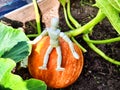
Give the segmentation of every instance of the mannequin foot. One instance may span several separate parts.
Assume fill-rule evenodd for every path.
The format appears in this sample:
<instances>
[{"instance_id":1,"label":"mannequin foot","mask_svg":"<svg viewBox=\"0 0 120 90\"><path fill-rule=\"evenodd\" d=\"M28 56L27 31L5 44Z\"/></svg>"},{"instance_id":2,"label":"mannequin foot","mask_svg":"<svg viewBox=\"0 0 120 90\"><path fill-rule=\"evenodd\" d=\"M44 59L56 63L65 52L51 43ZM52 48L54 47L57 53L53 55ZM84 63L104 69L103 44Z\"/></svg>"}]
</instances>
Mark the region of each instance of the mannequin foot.
<instances>
[{"instance_id":1,"label":"mannequin foot","mask_svg":"<svg viewBox=\"0 0 120 90\"><path fill-rule=\"evenodd\" d=\"M56 70L59 71L64 71L65 69L61 67L57 67Z\"/></svg>"},{"instance_id":2,"label":"mannequin foot","mask_svg":"<svg viewBox=\"0 0 120 90\"><path fill-rule=\"evenodd\" d=\"M40 66L39 69L43 70L47 70L47 67L45 66Z\"/></svg>"},{"instance_id":3,"label":"mannequin foot","mask_svg":"<svg viewBox=\"0 0 120 90\"><path fill-rule=\"evenodd\" d=\"M75 52L73 52L73 54L74 58L79 59L79 55Z\"/></svg>"}]
</instances>

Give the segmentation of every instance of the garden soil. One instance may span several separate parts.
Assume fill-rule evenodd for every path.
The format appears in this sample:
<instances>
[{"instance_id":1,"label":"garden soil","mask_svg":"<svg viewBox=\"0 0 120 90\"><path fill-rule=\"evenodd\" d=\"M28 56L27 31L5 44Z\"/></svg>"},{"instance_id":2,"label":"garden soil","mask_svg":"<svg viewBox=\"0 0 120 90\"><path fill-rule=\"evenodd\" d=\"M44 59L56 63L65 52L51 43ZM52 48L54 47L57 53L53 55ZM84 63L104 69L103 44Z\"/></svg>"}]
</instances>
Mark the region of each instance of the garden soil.
<instances>
[{"instance_id":1,"label":"garden soil","mask_svg":"<svg viewBox=\"0 0 120 90\"><path fill-rule=\"evenodd\" d=\"M84 66L81 74L77 80L76 81L76 82L69 86L65 88L59 89L48 88L48 90L120 90L120 66L115 65L105 60L89 48L82 38L81 34L80 36L75 37L78 42L87 49L87 52L83 53L84 55ZM98 9L98 8L91 6L96 2L93 0L71 0L71 12L74 18L82 25L84 25L96 16ZM93 29L93 31L90 36L91 39L106 39L114 37L117 37L117 34L114 29L109 22L107 18L106 17L103 21L96 25ZM108 44L97 45L97 47L103 51L104 51L104 53L113 58L119 61L120 61L120 42L114 42L116 43ZM61 6L59 10L60 20L60 25L59 25L62 31L66 31L69 30L68 26L66 25L65 20L63 13L63 9ZM27 79L31 77L27 69L20 69L15 72L23 77L23 79ZM35 33L31 27L26 23L26 32L27 34L31 33ZM12 26L14 27L13 24ZM21 23L20 25L22 25ZM29 31L28 29L29 27Z\"/></svg>"},{"instance_id":2,"label":"garden soil","mask_svg":"<svg viewBox=\"0 0 120 90\"><path fill-rule=\"evenodd\" d=\"M120 90L120 66L116 66L105 60L100 56L90 49L86 43L83 40L81 36L77 36L76 39L79 43L87 49L87 51L88 52L84 53L84 65L83 70L81 74L75 83L70 86L63 89L55 89L58 90ZM74 18L82 25L84 25L96 16L98 9L98 8L91 6L96 2L93 0L71 0L71 12ZM90 36L91 39L97 39L99 40L106 39L114 37L117 37L117 34L109 22L107 18L106 17L103 21L96 25L93 29L93 31ZM103 51L104 53L113 58L120 61L120 42L114 42L116 43L108 44L97 45L97 47ZM60 16L60 25L61 29L66 31L70 29L68 27L65 23L65 21L63 13L63 8L60 8L59 14Z\"/></svg>"},{"instance_id":3,"label":"garden soil","mask_svg":"<svg viewBox=\"0 0 120 90\"><path fill-rule=\"evenodd\" d=\"M82 36L77 36L76 38L78 42L84 46L87 50L86 54L85 52L84 55L84 65L83 70L81 74L75 83L68 87L61 90L120 90L120 66L118 66L114 65L109 62L105 60L94 52L88 46L83 40L81 37ZM86 24L88 22L96 16L98 9L98 8L91 6L96 2L93 0L72 0L71 3L71 12L74 18L82 25ZM97 39L99 40L106 39L114 37L117 37L117 34L109 22L107 18L106 17L103 21L96 25L93 29L93 31L90 36L91 39ZM116 43L108 44L97 45L97 47L103 51L104 53L113 58L120 61L120 42L114 42ZM62 11L62 8L60 8L60 21L61 19L60 26L61 26L63 30L68 30L67 26L65 23Z\"/></svg>"}]
</instances>

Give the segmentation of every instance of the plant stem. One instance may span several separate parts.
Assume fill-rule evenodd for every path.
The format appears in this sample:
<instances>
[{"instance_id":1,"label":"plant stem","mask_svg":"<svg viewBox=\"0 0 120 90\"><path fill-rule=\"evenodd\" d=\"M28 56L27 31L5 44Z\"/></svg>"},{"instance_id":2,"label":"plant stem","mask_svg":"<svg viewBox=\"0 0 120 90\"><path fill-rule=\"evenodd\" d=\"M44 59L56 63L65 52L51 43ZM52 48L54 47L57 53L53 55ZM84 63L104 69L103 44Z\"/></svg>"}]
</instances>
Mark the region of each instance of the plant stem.
<instances>
[{"instance_id":1,"label":"plant stem","mask_svg":"<svg viewBox=\"0 0 120 90\"><path fill-rule=\"evenodd\" d=\"M36 30L37 30L36 26L31 22L29 22L30 25Z\"/></svg>"},{"instance_id":2,"label":"plant stem","mask_svg":"<svg viewBox=\"0 0 120 90\"><path fill-rule=\"evenodd\" d=\"M67 24L70 29L73 29L73 30L76 29L70 23L69 21L68 18L72 17L72 22L74 25L77 23L74 23L75 20L74 19L72 16L70 16L71 14L69 13L69 15L67 15L68 14L68 11L66 11L65 5L62 5L64 10L64 16L65 16L65 19ZM71 38L75 44L76 43L81 49L84 52L87 52L87 50L81 45L75 39L74 37ZM80 27L80 24L78 23L77 24L79 24ZM69 7L70 8L70 7ZM69 17L68 17L69 16ZM76 26L77 27L77 26Z\"/></svg>"},{"instance_id":3,"label":"plant stem","mask_svg":"<svg viewBox=\"0 0 120 90\"><path fill-rule=\"evenodd\" d=\"M78 23L78 21L73 18L71 14L70 7L70 0L67 0L67 9L68 17L77 29L78 27L82 26Z\"/></svg>"},{"instance_id":4,"label":"plant stem","mask_svg":"<svg viewBox=\"0 0 120 90\"><path fill-rule=\"evenodd\" d=\"M102 44L111 43L115 42L120 41L120 37L115 37L117 38L113 38L104 40L92 40L85 38L84 39L85 41L96 44Z\"/></svg>"},{"instance_id":5,"label":"plant stem","mask_svg":"<svg viewBox=\"0 0 120 90\"><path fill-rule=\"evenodd\" d=\"M65 19L67 24L70 29L75 29L74 26L73 28L69 21L67 16L67 12L65 6L63 6L64 13Z\"/></svg>"},{"instance_id":6,"label":"plant stem","mask_svg":"<svg viewBox=\"0 0 120 90\"><path fill-rule=\"evenodd\" d=\"M74 37L70 38L74 41L72 42L75 42L80 48L84 53L88 51L80 44L76 41Z\"/></svg>"},{"instance_id":7,"label":"plant stem","mask_svg":"<svg viewBox=\"0 0 120 90\"><path fill-rule=\"evenodd\" d=\"M97 16L89 22L83 26L78 28L74 30L71 30L65 33L70 37L73 36L76 36L80 34L85 33L88 31L89 31L89 29L97 24L105 18L105 16L99 9Z\"/></svg>"},{"instance_id":8,"label":"plant stem","mask_svg":"<svg viewBox=\"0 0 120 90\"><path fill-rule=\"evenodd\" d=\"M31 37L36 37L40 34L29 34L26 36L30 38Z\"/></svg>"},{"instance_id":9,"label":"plant stem","mask_svg":"<svg viewBox=\"0 0 120 90\"><path fill-rule=\"evenodd\" d=\"M38 9L37 0L32 0L34 5L34 7L36 18L37 29L38 35L41 33L41 25L40 21L41 17L40 19L40 14Z\"/></svg>"},{"instance_id":10,"label":"plant stem","mask_svg":"<svg viewBox=\"0 0 120 90\"><path fill-rule=\"evenodd\" d=\"M114 64L119 65L120 65L120 62L116 60L111 58L108 56L94 45L93 43L89 42L86 41L87 38L89 40L88 34L84 34L83 37L86 42L90 48L94 51L99 55L105 59L106 60Z\"/></svg>"}]
</instances>

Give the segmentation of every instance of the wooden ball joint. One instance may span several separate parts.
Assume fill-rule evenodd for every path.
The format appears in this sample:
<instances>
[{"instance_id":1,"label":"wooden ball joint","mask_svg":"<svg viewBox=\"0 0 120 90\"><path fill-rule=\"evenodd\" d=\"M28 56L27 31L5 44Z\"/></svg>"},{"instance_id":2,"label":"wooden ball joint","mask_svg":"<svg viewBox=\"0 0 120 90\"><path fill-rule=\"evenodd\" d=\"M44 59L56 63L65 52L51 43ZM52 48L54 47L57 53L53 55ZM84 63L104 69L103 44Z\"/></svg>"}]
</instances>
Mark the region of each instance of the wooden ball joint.
<instances>
[{"instance_id":1,"label":"wooden ball joint","mask_svg":"<svg viewBox=\"0 0 120 90\"><path fill-rule=\"evenodd\" d=\"M63 88L68 86L75 82L79 76L83 68L83 63L84 63L83 59L83 55L81 50L76 44L72 43L72 41L63 33L59 32L58 28L57 30L56 28L57 24L53 24L50 29L44 30L45 31L33 41L32 52L28 59L28 68L30 73L34 78L39 79L45 81L45 83L49 86L47 87L58 88ZM47 34L50 36L45 36ZM57 36L56 37L53 38L53 36ZM54 23L55 23L55 21L51 22ZM52 34L51 32L50 30L52 30ZM57 35L56 34L57 32ZM55 43L56 42L58 43Z\"/></svg>"}]
</instances>

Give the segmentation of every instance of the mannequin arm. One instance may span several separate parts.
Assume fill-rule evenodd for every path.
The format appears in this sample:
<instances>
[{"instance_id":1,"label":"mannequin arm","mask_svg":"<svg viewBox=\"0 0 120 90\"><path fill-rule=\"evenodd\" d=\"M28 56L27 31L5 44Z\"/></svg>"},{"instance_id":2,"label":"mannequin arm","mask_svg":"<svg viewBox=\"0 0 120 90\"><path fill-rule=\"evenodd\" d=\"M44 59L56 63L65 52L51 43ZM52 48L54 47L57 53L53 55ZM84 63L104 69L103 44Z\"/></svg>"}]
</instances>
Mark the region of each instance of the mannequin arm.
<instances>
[{"instance_id":1,"label":"mannequin arm","mask_svg":"<svg viewBox=\"0 0 120 90\"><path fill-rule=\"evenodd\" d=\"M79 59L79 56L75 50L72 42L69 38L65 33L61 32L60 34L60 38L61 36L69 45L71 51L74 57L74 58Z\"/></svg>"},{"instance_id":2,"label":"mannequin arm","mask_svg":"<svg viewBox=\"0 0 120 90\"><path fill-rule=\"evenodd\" d=\"M48 34L47 30L45 29L41 34L32 41L29 42L32 44L36 44L40 39L41 41L42 37Z\"/></svg>"}]
</instances>

